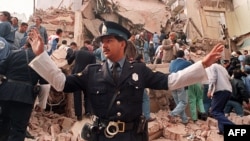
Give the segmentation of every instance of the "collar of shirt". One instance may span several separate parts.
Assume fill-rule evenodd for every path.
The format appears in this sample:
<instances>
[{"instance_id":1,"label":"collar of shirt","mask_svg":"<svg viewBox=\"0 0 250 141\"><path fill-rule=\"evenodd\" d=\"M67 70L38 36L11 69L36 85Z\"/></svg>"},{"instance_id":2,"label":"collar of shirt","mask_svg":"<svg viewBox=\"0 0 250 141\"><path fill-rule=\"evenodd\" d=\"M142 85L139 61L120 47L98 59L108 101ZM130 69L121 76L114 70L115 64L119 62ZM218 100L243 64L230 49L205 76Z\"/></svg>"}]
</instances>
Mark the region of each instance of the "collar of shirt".
<instances>
[{"instance_id":1,"label":"collar of shirt","mask_svg":"<svg viewBox=\"0 0 250 141\"><path fill-rule=\"evenodd\" d=\"M122 69L125 61L125 57L122 58L122 59L118 61L119 64L121 69ZM112 66L114 62L110 61L112 60L107 59L108 66L111 71Z\"/></svg>"},{"instance_id":2,"label":"collar of shirt","mask_svg":"<svg viewBox=\"0 0 250 141\"><path fill-rule=\"evenodd\" d=\"M186 59L182 57L178 57L175 59L180 59L184 60Z\"/></svg>"}]
</instances>

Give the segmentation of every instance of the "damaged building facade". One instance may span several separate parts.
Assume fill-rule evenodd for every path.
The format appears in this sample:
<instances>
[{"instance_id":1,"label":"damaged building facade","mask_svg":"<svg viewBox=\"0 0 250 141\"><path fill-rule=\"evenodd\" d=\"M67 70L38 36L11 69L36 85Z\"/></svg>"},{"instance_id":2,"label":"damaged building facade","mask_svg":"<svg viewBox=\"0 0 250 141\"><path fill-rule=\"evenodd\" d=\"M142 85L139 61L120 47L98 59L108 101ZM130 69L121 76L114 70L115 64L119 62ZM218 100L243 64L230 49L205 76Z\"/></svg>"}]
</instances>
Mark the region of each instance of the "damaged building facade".
<instances>
[{"instance_id":1,"label":"damaged building facade","mask_svg":"<svg viewBox=\"0 0 250 141\"><path fill-rule=\"evenodd\" d=\"M55 0L52 2L48 0L37 1L36 6L36 11L33 15L38 15L42 17L44 22L43 24L48 30L48 34L53 34L56 28L60 28L64 29L65 33L63 37L68 40L77 42L79 46L83 46L83 39L92 39L99 35L98 27L104 19L114 21L126 27L133 33L139 33L145 30L152 34L155 32L160 33L161 29L167 33L171 31L179 32L181 30L186 34L189 45L207 52L211 49L212 46L219 42L226 44L225 57L227 60L230 56L230 52L239 49L247 48L250 41L248 38L249 30L249 20L246 18L249 12L249 4L248 0L243 0L239 1L235 0L158 0L77 0Z\"/></svg>"},{"instance_id":2,"label":"damaged building facade","mask_svg":"<svg viewBox=\"0 0 250 141\"><path fill-rule=\"evenodd\" d=\"M249 38L249 19L244 18L249 16L249 8L250 4L248 0L239 0L241 1L233 0L185 0L167 0L166 3L171 9L171 19L177 20L186 21L183 27L183 31L187 34L187 36L193 43L200 42L205 50L209 50L215 43L220 42L224 43L226 46L225 55L225 59L229 59L230 55L232 51L241 50L249 50L250 39Z\"/></svg>"}]
</instances>

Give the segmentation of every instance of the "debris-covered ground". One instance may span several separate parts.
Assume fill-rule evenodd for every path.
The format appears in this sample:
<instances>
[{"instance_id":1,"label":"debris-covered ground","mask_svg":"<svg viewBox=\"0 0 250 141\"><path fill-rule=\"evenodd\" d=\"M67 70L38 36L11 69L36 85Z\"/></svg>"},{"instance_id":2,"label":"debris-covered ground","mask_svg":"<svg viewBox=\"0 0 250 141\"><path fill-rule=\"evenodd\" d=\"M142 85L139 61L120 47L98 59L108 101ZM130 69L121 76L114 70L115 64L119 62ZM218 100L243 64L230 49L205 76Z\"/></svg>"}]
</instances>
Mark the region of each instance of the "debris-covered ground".
<instances>
[{"instance_id":1,"label":"debris-covered ground","mask_svg":"<svg viewBox=\"0 0 250 141\"><path fill-rule=\"evenodd\" d=\"M217 125L217 121L214 119L209 117L206 121L198 120L195 124L191 119L187 125L182 124L177 118L177 123L174 124L169 122L169 120L167 117L168 112L163 110L158 111L160 112L155 113L151 113L152 116L156 118L156 120L149 123L148 129L149 133L149 137L150 141L223 141L223 136L217 134L218 130ZM83 126L85 122L91 122L90 118L84 118L81 122L74 119L65 117L61 115L50 112L36 112L34 111L31 118L30 123L28 130L36 139L27 139L24 141L85 141L80 138L80 133ZM232 113L229 117L234 123L239 124L250 124L250 115L241 117L237 116Z\"/></svg>"}]
</instances>

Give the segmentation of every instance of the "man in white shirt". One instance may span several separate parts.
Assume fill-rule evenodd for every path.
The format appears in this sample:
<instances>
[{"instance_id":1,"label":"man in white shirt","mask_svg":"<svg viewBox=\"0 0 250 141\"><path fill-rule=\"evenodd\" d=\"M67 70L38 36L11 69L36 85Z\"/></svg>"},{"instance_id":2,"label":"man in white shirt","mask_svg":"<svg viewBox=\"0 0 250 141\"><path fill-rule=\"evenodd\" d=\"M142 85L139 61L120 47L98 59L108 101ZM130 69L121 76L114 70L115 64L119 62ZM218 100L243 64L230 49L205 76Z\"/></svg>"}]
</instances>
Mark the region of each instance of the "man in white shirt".
<instances>
[{"instance_id":1,"label":"man in white shirt","mask_svg":"<svg viewBox=\"0 0 250 141\"><path fill-rule=\"evenodd\" d=\"M230 81L230 77L226 69L221 65L217 63L215 63L206 69L209 81L209 87L208 92L207 94L209 98L212 98L211 107L211 113L214 118L218 121L218 126L219 130L218 134L223 135L224 133L224 125L231 125L235 124L225 117L224 111L225 105L229 99L231 95L232 91L232 87Z\"/></svg>"},{"instance_id":2,"label":"man in white shirt","mask_svg":"<svg viewBox=\"0 0 250 141\"><path fill-rule=\"evenodd\" d=\"M23 47L20 45L21 40L22 40L26 33L27 27L28 29L28 24L24 22L23 21L17 31L15 31L15 35L14 44L15 48L19 49L19 48Z\"/></svg>"}]
</instances>

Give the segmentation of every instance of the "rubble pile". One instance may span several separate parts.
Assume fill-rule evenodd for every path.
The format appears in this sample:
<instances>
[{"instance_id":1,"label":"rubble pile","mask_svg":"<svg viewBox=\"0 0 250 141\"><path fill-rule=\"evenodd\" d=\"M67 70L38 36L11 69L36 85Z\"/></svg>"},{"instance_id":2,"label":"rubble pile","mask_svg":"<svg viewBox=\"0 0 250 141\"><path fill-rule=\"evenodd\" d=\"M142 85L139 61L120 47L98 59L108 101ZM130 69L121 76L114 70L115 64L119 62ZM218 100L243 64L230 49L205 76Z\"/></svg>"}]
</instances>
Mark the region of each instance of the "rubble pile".
<instances>
[{"instance_id":1,"label":"rubble pile","mask_svg":"<svg viewBox=\"0 0 250 141\"><path fill-rule=\"evenodd\" d=\"M149 137L150 141L215 141L213 140L219 141L223 141L223 136L216 133L218 132L217 121L214 119L209 117L206 121L199 120L194 124L191 120L187 125L182 124L180 119L177 117L177 123L170 123L167 117L168 113L168 110L161 110L156 113L151 113L151 116L156 118L156 120L149 123L148 127ZM74 119L50 112L49 113L45 112L38 112L34 111L31 118L30 123L28 130L36 139L25 139L25 141L84 141L80 136L81 130L85 122L91 122L89 118L85 118L81 121L77 121ZM250 124L250 115L240 117L233 113L231 113L228 118L232 120L236 124Z\"/></svg>"},{"instance_id":2,"label":"rubble pile","mask_svg":"<svg viewBox=\"0 0 250 141\"><path fill-rule=\"evenodd\" d=\"M71 129L72 127L76 122L76 120L57 114L50 112L38 112L34 111L32 114L28 128L28 131L37 139L26 139L26 141L34 141L32 140L41 141L81 141L82 139L78 136L74 136L74 135Z\"/></svg>"},{"instance_id":3,"label":"rubble pile","mask_svg":"<svg viewBox=\"0 0 250 141\"><path fill-rule=\"evenodd\" d=\"M48 10L37 9L33 16L38 16L42 18L42 24L47 30L48 35L56 34L55 33L56 29L60 28L63 29L64 32L63 37L67 39L68 38L73 35L74 32L75 14L76 13L71 10L66 8L59 8L61 9L50 7L52 8L46 9ZM33 20L31 19L34 17L30 17L29 23L32 24Z\"/></svg>"},{"instance_id":4,"label":"rubble pile","mask_svg":"<svg viewBox=\"0 0 250 141\"><path fill-rule=\"evenodd\" d=\"M151 141L182 141L223 141L223 136L222 136L216 133L218 132L217 122L218 121L213 118L209 117L206 121L199 120L195 123L194 124L191 120L187 125L182 124L180 119L177 119L177 123L176 124L170 123L168 117L167 119L168 112L163 110L161 110L157 113L153 114L154 117L156 117L156 121L150 122L149 125L148 129L149 133L149 137ZM228 118L233 122L238 125L249 125L250 119L250 115L245 116L241 117L236 115L235 113L231 113Z\"/></svg>"},{"instance_id":5,"label":"rubble pile","mask_svg":"<svg viewBox=\"0 0 250 141\"><path fill-rule=\"evenodd\" d=\"M62 25L65 26L74 26L74 12L72 11L66 10L68 9L62 9L64 8L59 9L49 8L51 9L43 10L36 10L35 14L33 15L41 17L43 21L43 25L46 27L50 25L46 25L48 24L60 26ZM31 19L30 21L32 21ZM50 28L49 26L48 28ZM54 30L56 30L55 28Z\"/></svg>"}]
</instances>

